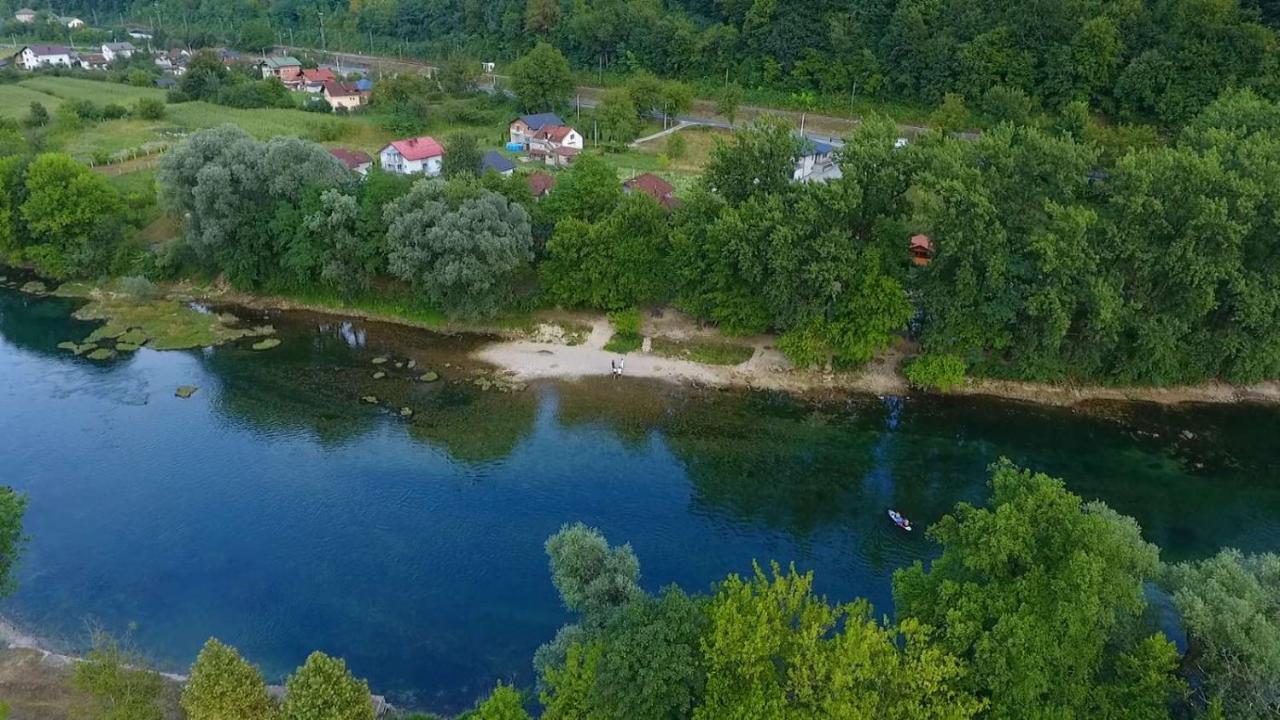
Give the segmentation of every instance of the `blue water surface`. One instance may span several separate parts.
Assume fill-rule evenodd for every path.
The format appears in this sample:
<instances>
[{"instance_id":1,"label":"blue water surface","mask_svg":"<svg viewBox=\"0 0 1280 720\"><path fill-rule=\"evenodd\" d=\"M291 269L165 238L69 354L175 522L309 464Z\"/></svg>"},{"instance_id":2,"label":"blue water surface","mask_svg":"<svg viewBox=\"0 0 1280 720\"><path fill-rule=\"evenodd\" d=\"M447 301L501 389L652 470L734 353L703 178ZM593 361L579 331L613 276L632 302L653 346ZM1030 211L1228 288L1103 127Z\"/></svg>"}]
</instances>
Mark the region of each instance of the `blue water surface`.
<instances>
[{"instance_id":1,"label":"blue water surface","mask_svg":"<svg viewBox=\"0 0 1280 720\"><path fill-rule=\"evenodd\" d=\"M93 626L124 636L161 668L182 672L210 635L235 645L273 681L280 681L314 649L341 656L380 693L403 705L451 713L467 707L499 679L529 685L532 652L572 618L558 605L542 544L562 524L582 521L599 528L615 543L631 543L650 591L674 582L698 592L729 573L774 560L816 573L815 587L836 601L864 597L889 614L892 571L938 551L922 532L902 533L889 524L884 511L894 506L926 526L959 501L983 502L988 464L1002 455L1064 477L1073 490L1135 516L1168 560L1202 557L1226 546L1280 551L1280 451L1271 440L1280 429L1280 413L1265 407L1103 408L1084 413L993 401L855 398L804 401L757 393L681 389L633 380L538 384L516 393L482 392L462 358L473 341L303 315L274 316L282 347L255 353L243 343L208 350L138 353L100 365L56 349L57 342L85 336L95 326L70 319L70 301L31 298L0 288L0 481L28 493L30 543L19 573L19 593L0 604L0 614L61 648L82 648ZM393 363L410 358L445 375L437 384L416 383ZM381 354L391 378L373 381L370 360ZM175 398L175 387L190 384L201 388L190 400ZM401 404L417 411L408 421L395 412ZM379 393L379 407L360 401Z\"/></svg>"}]
</instances>

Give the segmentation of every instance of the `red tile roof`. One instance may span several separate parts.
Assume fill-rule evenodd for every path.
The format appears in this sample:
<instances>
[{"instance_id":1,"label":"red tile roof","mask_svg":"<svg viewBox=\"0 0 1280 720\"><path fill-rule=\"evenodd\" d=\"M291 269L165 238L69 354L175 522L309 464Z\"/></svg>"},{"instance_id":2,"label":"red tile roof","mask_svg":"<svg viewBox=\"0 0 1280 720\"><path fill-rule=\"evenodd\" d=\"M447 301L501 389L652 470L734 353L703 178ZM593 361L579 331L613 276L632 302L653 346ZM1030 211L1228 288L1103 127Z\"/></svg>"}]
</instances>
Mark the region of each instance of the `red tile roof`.
<instances>
[{"instance_id":1,"label":"red tile roof","mask_svg":"<svg viewBox=\"0 0 1280 720\"><path fill-rule=\"evenodd\" d=\"M331 148L328 152L340 161L344 163L348 168L353 170L357 169L360 165L372 163L372 157L363 151L354 150L343 148Z\"/></svg>"},{"instance_id":2,"label":"red tile roof","mask_svg":"<svg viewBox=\"0 0 1280 720\"><path fill-rule=\"evenodd\" d=\"M436 140L428 135L420 137L393 141L389 145L394 148L407 160L415 161L444 155L445 151L442 145Z\"/></svg>"},{"instance_id":3,"label":"red tile roof","mask_svg":"<svg viewBox=\"0 0 1280 720\"><path fill-rule=\"evenodd\" d=\"M931 240L927 235L922 234L918 234L910 238L910 250L922 250L930 253L934 251L934 246Z\"/></svg>"},{"instance_id":4,"label":"red tile roof","mask_svg":"<svg viewBox=\"0 0 1280 720\"><path fill-rule=\"evenodd\" d=\"M304 80L311 82L333 82L337 80L336 76L329 69L323 68L315 69L303 69L302 74Z\"/></svg>"},{"instance_id":5,"label":"red tile roof","mask_svg":"<svg viewBox=\"0 0 1280 720\"><path fill-rule=\"evenodd\" d=\"M571 127L559 125L546 125L538 132L536 137L549 140L556 143L561 143L574 130Z\"/></svg>"},{"instance_id":6,"label":"red tile roof","mask_svg":"<svg viewBox=\"0 0 1280 720\"><path fill-rule=\"evenodd\" d=\"M555 177L547 173L539 172L528 176L527 182L531 191L535 198L544 196L556 185L557 181Z\"/></svg>"},{"instance_id":7,"label":"red tile roof","mask_svg":"<svg viewBox=\"0 0 1280 720\"><path fill-rule=\"evenodd\" d=\"M675 190L674 186L661 178L651 173L645 173L622 183L627 190L643 192L660 201L670 196Z\"/></svg>"}]
</instances>

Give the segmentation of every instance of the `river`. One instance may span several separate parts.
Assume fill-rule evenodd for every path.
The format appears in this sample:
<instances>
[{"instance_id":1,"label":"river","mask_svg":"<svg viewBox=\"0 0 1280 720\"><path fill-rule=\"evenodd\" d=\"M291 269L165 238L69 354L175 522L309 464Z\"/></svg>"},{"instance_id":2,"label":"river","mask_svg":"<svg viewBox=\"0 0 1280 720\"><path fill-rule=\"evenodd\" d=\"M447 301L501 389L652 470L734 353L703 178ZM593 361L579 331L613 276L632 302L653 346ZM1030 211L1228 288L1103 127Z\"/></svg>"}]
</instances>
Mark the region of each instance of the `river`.
<instances>
[{"instance_id":1,"label":"river","mask_svg":"<svg viewBox=\"0 0 1280 720\"><path fill-rule=\"evenodd\" d=\"M282 346L258 353L245 342L202 351L137 353L102 364L75 357L55 345L87 336L95 324L73 320L71 300L33 298L0 287L0 480L29 494L29 546L18 573L19 592L0 603L0 614L59 649L83 649L91 626L123 636L160 668L183 672L209 635L235 645L275 682L316 649L341 656L378 691L400 705L450 712L465 708L499 679L529 685L533 650L567 620L549 579L543 541L564 523L583 521L636 550L647 589L674 583L698 592L729 572L750 572L752 560L796 563L832 601L864 596L889 614L892 571L938 552L923 532L903 533L890 525L884 511L894 506L925 527L959 501L983 502L988 465L1002 455L1064 478L1071 489L1135 517L1168 561L1206 556L1227 545L1250 551L1280 551L1280 408L1244 405L1183 407L1099 405L1080 411L979 399L840 397L812 401L754 392L685 388L633 379L534 384L521 392L482 391L465 358L483 339L440 336L394 326L300 314L272 314ZM414 382L425 367L442 373L439 383ZM180 384L200 388L190 400L174 397Z\"/></svg>"}]
</instances>

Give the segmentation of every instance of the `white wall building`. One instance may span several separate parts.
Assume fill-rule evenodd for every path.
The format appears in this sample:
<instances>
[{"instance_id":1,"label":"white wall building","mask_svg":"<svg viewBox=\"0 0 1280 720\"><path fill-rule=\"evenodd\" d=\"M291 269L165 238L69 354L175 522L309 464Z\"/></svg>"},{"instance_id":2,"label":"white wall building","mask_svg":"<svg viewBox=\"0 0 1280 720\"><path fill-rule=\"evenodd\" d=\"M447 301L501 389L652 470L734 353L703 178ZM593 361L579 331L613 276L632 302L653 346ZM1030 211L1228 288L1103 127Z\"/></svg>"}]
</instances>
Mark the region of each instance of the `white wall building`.
<instances>
[{"instance_id":1,"label":"white wall building","mask_svg":"<svg viewBox=\"0 0 1280 720\"><path fill-rule=\"evenodd\" d=\"M407 175L418 174L434 177L440 175L445 152L443 146L431 136L419 137L394 141L380 151L379 156L381 167L388 172Z\"/></svg>"},{"instance_id":2,"label":"white wall building","mask_svg":"<svg viewBox=\"0 0 1280 720\"><path fill-rule=\"evenodd\" d=\"M58 66L71 67L73 63L72 51L64 46L52 45L31 45L23 48L19 55L19 62L26 70L35 70L42 67L53 67Z\"/></svg>"}]
</instances>

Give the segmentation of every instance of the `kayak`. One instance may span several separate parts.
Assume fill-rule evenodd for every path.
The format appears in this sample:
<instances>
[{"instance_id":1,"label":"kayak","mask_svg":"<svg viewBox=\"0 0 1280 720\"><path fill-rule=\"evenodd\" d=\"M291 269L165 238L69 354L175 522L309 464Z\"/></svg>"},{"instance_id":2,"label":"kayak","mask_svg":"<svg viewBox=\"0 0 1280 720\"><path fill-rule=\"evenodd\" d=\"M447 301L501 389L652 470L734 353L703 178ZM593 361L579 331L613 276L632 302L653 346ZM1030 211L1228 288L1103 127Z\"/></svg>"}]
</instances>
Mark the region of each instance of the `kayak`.
<instances>
[{"instance_id":1,"label":"kayak","mask_svg":"<svg viewBox=\"0 0 1280 720\"><path fill-rule=\"evenodd\" d=\"M895 510L889 510L888 514L890 518L896 526L907 531L911 531L912 529L910 521Z\"/></svg>"}]
</instances>

